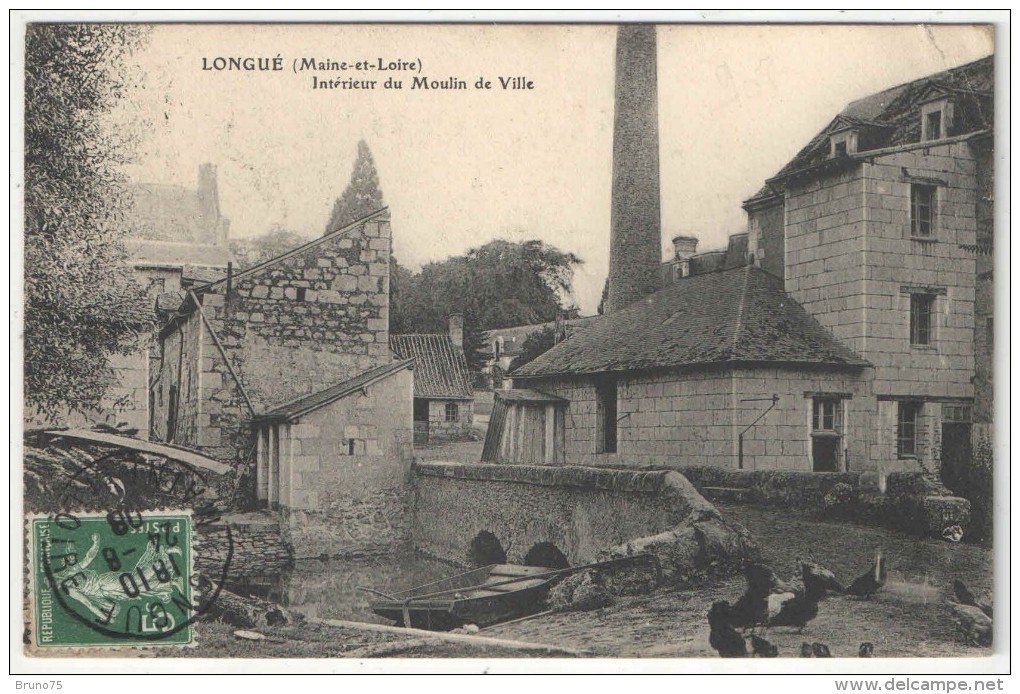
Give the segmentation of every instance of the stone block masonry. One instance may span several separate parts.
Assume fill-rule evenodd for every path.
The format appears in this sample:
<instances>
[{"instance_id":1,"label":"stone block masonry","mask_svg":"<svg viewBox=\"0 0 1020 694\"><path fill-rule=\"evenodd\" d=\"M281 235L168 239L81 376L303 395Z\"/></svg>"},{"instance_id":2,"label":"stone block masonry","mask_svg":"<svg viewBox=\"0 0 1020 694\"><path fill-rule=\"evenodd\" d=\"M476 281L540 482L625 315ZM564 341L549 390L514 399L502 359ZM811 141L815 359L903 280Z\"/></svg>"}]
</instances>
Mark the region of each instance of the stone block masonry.
<instances>
[{"instance_id":1,"label":"stone block masonry","mask_svg":"<svg viewBox=\"0 0 1020 694\"><path fill-rule=\"evenodd\" d=\"M174 441L221 459L248 459L255 443L248 422L251 416L304 395L317 392L391 360L388 344L389 258L391 235L389 220L382 213L361 224L323 238L232 278L229 297L225 280L200 293L201 312L192 305L190 314L162 330L159 396L155 402L157 434L165 441L172 405L177 423ZM170 386L177 390L171 403Z\"/></svg>"},{"instance_id":2,"label":"stone block masonry","mask_svg":"<svg viewBox=\"0 0 1020 694\"><path fill-rule=\"evenodd\" d=\"M660 557L664 574L678 580L712 561L732 566L754 551L753 543L741 527L728 524L682 475L671 471L645 472L574 467L476 464L429 462L414 465L414 521L410 530L415 547L441 558L465 564L472 563L472 548L484 537L491 548L496 542L510 563L528 562L533 553L552 544L571 565L584 564L605 556L648 551ZM723 556L713 556L709 547L728 547Z\"/></svg>"}]
</instances>

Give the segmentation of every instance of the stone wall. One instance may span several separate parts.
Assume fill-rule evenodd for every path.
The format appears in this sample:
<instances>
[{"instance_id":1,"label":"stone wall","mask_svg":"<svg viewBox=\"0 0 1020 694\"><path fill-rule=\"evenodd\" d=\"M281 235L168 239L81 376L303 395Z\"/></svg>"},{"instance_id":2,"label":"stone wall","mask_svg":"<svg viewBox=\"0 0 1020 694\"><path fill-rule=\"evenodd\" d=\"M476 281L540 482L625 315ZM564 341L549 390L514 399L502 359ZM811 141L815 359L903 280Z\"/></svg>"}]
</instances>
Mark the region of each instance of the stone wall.
<instances>
[{"instance_id":1,"label":"stone wall","mask_svg":"<svg viewBox=\"0 0 1020 694\"><path fill-rule=\"evenodd\" d=\"M966 142L958 142L878 155L850 170L789 187L786 197L786 290L841 340L875 365L875 393L919 397L972 397L973 353L974 256L959 246L975 244L977 184L975 158ZM932 240L916 240L910 235L910 206L911 182L938 181L936 227ZM937 288L945 293L937 297L932 346L910 345L910 291L904 287Z\"/></svg>"},{"instance_id":2,"label":"stone wall","mask_svg":"<svg viewBox=\"0 0 1020 694\"><path fill-rule=\"evenodd\" d=\"M165 398L157 406L157 422L162 420L165 435L167 379L176 379L177 360L198 379L182 398L182 406L197 423L195 430L177 441L220 459L247 459L255 444L248 422L252 414L247 399L257 413L340 382L391 360L388 342L390 224L387 217L379 215L356 227L334 234L263 267L236 274L232 281L230 297L226 297L226 281L201 294L202 310L218 338L218 343L195 309L180 325L189 346L182 361L179 356L180 340L166 331L160 388Z\"/></svg>"},{"instance_id":3,"label":"stone wall","mask_svg":"<svg viewBox=\"0 0 1020 694\"><path fill-rule=\"evenodd\" d=\"M196 532L196 557L199 569L218 575L222 574L225 564L228 581L275 572L290 566L294 559L293 552L285 537L279 522L267 516L260 515L246 518L233 519L229 517L216 522L199 526Z\"/></svg>"},{"instance_id":4,"label":"stone wall","mask_svg":"<svg viewBox=\"0 0 1020 694\"><path fill-rule=\"evenodd\" d=\"M471 436L473 421L473 402L469 400L445 400L431 399L429 403L429 442L466 440ZM447 421L446 414L446 407L447 403L457 405L457 417L451 421Z\"/></svg>"},{"instance_id":5,"label":"stone wall","mask_svg":"<svg viewBox=\"0 0 1020 694\"><path fill-rule=\"evenodd\" d=\"M776 407L744 436L744 464L746 469L812 469L811 448L812 394L845 394L844 406L850 429L844 440L849 448L847 455L852 470L874 467L869 455L875 406L866 373L845 373L787 367L705 371L694 373L672 372L621 375L618 385L618 453L597 453L599 427L594 384L589 379L559 380L528 380L528 386L569 400L565 418L565 456L569 465L709 465L738 468L738 435L771 404L757 400L777 394L781 397Z\"/></svg>"},{"instance_id":6,"label":"stone wall","mask_svg":"<svg viewBox=\"0 0 1020 694\"><path fill-rule=\"evenodd\" d=\"M304 416L290 427L290 459L281 458L280 504L298 557L334 556L346 552L385 552L406 543L408 536L407 500L412 449L412 415L413 377L411 369L401 369L357 392Z\"/></svg>"},{"instance_id":7,"label":"stone wall","mask_svg":"<svg viewBox=\"0 0 1020 694\"><path fill-rule=\"evenodd\" d=\"M569 467L418 462L414 467L414 520L411 533L415 547L447 560L468 563L471 544L483 531L493 534L506 552L507 561L520 563L538 543L553 543L573 565L592 561L602 551L634 539L654 535L676 527L697 510L715 514L714 507L696 494L684 477L672 472L638 472Z\"/></svg>"}]
</instances>

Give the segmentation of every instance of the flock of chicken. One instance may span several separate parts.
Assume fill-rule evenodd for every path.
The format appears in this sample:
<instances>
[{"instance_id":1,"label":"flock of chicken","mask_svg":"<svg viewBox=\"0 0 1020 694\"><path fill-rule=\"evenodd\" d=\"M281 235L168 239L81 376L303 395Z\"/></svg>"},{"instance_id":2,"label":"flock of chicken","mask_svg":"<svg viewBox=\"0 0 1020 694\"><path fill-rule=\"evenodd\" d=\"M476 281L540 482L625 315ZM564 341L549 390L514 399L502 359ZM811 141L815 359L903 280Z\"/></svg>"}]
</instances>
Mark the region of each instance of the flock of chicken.
<instances>
[{"instance_id":1,"label":"flock of chicken","mask_svg":"<svg viewBox=\"0 0 1020 694\"><path fill-rule=\"evenodd\" d=\"M806 625L818 615L818 605L830 592L868 598L885 586L887 575L886 562L879 553L873 566L844 588L832 572L814 562L799 561L803 586L796 587L778 578L771 568L762 563L750 562L745 563L746 591L734 603L724 600L714 602L707 615L710 628L710 645L723 657L775 657L779 655L777 646L766 640L763 635L771 627L795 627L801 634ZM986 602L979 602L960 580L953 583L957 602L952 603L958 626L970 642L976 645L991 645L991 606ZM833 657L825 643L805 643L801 645L800 657ZM865 642L859 646L858 657L873 657L874 644ZM746 649L750 641L751 653Z\"/></svg>"}]
</instances>

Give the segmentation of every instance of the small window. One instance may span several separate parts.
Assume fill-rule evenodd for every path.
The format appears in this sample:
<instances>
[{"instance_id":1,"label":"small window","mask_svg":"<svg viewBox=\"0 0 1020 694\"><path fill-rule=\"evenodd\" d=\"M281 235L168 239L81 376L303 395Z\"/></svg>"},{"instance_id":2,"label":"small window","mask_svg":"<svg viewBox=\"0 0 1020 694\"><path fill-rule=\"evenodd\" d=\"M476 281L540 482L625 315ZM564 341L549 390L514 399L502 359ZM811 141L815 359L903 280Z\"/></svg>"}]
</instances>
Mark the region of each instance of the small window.
<instances>
[{"instance_id":1,"label":"small window","mask_svg":"<svg viewBox=\"0 0 1020 694\"><path fill-rule=\"evenodd\" d=\"M935 295L927 294L910 294L910 337L911 345L927 346L933 343L932 317L934 312Z\"/></svg>"},{"instance_id":2,"label":"small window","mask_svg":"<svg viewBox=\"0 0 1020 694\"><path fill-rule=\"evenodd\" d=\"M934 111L926 114L925 120L926 140L937 140L942 138L942 111Z\"/></svg>"},{"instance_id":3,"label":"small window","mask_svg":"<svg viewBox=\"0 0 1020 694\"><path fill-rule=\"evenodd\" d=\"M917 456L918 444L918 421L922 404L918 402L900 402L898 409L897 434L897 452L899 458L910 458Z\"/></svg>"},{"instance_id":4,"label":"small window","mask_svg":"<svg viewBox=\"0 0 1020 694\"><path fill-rule=\"evenodd\" d=\"M833 146L833 157L843 157L848 155L847 143L844 139L844 141L835 142Z\"/></svg>"},{"instance_id":5,"label":"small window","mask_svg":"<svg viewBox=\"0 0 1020 694\"><path fill-rule=\"evenodd\" d=\"M842 428L842 410L840 400L829 398L816 398L814 401L812 427L815 433L838 433Z\"/></svg>"},{"instance_id":6,"label":"small window","mask_svg":"<svg viewBox=\"0 0 1020 694\"><path fill-rule=\"evenodd\" d=\"M300 288L296 288L296 300L299 302L304 302L306 299L306 288L302 287L298 287Z\"/></svg>"},{"instance_id":7,"label":"small window","mask_svg":"<svg viewBox=\"0 0 1020 694\"><path fill-rule=\"evenodd\" d=\"M178 411L178 387L171 385L169 388L166 433L166 442L173 442L175 438L177 425Z\"/></svg>"},{"instance_id":8,"label":"small window","mask_svg":"<svg viewBox=\"0 0 1020 694\"><path fill-rule=\"evenodd\" d=\"M456 422L459 418L459 407L457 403L446 403L445 408L445 421L450 422Z\"/></svg>"},{"instance_id":9,"label":"small window","mask_svg":"<svg viewBox=\"0 0 1020 694\"><path fill-rule=\"evenodd\" d=\"M986 337L986 347L989 352L994 348L994 332L993 317L988 317L985 319Z\"/></svg>"},{"instance_id":10,"label":"small window","mask_svg":"<svg viewBox=\"0 0 1020 694\"><path fill-rule=\"evenodd\" d=\"M355 450L356 444L355 439L348 439L348 455L351 456L355 455Z\"/></svg>"},{"instance_id":11,"label":"small window","mask_svg":"<svg viewBox=\"0 0 1020 694\"><path fill-rule=\"evenodd\" d=\"M936 187L931 185L917 184L911 184L911 235L915 237L928 238L933 237L935 226L936 192Z\"/></svg>"}]
</instances>

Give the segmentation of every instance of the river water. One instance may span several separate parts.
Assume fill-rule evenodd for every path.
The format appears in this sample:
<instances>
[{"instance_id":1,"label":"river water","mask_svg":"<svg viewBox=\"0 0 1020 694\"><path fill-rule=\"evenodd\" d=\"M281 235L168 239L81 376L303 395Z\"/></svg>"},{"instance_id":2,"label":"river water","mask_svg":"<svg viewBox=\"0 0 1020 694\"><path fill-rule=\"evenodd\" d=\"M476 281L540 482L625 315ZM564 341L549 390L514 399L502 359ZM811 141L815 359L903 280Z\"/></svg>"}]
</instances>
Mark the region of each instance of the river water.
<instances>
[{"instance_id":1,"label":"river water","mask_svg":"<svg viewBox=\"0 0 1020 694\"><path fill-rule=\"evenodd\" d=\"M398 555L348 560L298 560L291 569L282 572L252 575L226 586L240 594L266 599L301 613L308 617L342 619L389 624L391 621L373 614L368 603L378 597L358 588L367 587L390 594L460 573L465 569L409 551Z\"/></svg>"}]
</instances>

